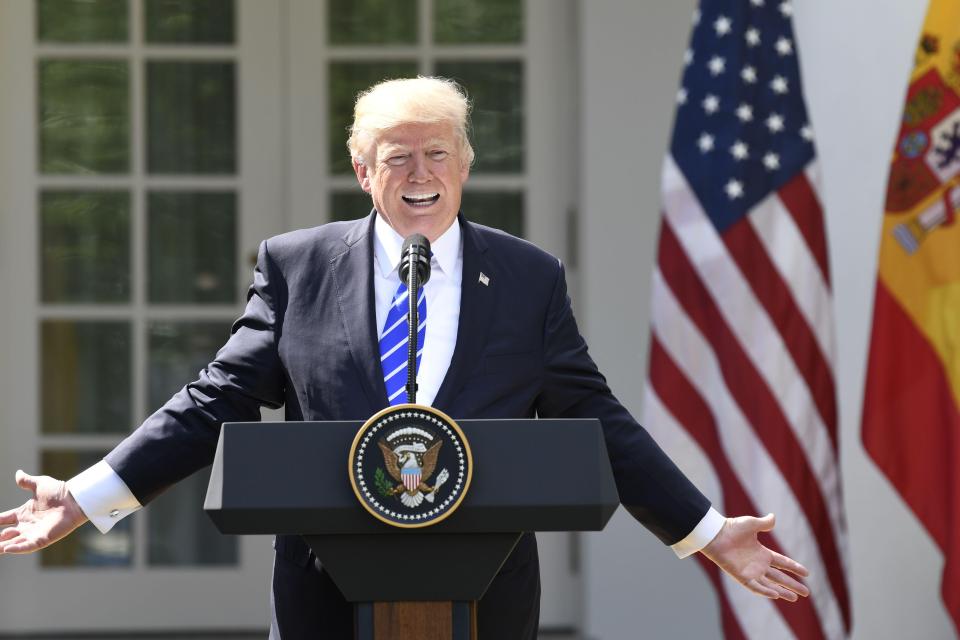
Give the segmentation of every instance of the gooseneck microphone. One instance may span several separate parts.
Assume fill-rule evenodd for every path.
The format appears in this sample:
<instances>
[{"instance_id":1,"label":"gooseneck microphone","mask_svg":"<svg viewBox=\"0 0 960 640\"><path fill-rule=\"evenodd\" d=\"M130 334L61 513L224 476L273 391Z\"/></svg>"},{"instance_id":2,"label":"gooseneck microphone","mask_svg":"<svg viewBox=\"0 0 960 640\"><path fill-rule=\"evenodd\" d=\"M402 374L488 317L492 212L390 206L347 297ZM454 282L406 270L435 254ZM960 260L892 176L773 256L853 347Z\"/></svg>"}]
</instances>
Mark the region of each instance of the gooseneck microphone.
<instances>
[{"instance_id":1,"label":"gooseneck microphone","mask_svg":"<svg viewBox=\"0 0 960 640\"><path fill-rule=\"evenodd\" d=\"M421 234L413 234L406 238L402 246L401 259L399 266L399 273L401 280L407 284L408 292L408 352L406 392L408 403L416 403L416 360L418 349L418 330L419 326L418 305L420 287L429 281L431 266L431 253L429 240Z\"/></svg>"}]
</instances>

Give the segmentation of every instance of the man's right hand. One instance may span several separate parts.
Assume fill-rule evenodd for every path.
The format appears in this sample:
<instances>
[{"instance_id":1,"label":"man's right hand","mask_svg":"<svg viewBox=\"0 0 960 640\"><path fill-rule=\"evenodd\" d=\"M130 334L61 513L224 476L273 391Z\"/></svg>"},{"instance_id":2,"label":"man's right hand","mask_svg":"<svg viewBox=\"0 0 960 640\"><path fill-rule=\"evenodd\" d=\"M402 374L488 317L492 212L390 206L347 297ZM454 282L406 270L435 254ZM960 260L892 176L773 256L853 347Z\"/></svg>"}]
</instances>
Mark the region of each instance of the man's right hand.
<instances>
[{"instance_id":1,"label":"man's right hand","mask_svg":"<svg viewBox=\"0 0 960 640\"><path fill-rule=\"evenodd\" d=\"M16 482L19 487L33 494L33 497L17 508L0 513L0 554L19 554L30 553L44 548L60 540L86 522L88 519L66 487L66 483L48 476L32 476L17 470Z\"/></svg>"}]
</instances>

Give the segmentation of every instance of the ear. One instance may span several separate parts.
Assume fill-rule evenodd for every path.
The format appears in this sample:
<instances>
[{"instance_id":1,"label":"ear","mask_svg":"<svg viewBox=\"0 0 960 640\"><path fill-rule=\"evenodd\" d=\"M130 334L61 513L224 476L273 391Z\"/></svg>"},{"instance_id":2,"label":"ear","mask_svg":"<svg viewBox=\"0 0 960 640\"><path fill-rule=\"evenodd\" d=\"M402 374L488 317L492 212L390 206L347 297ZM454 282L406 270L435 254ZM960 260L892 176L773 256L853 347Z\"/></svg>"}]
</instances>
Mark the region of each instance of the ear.
<instances>
[{"instance_id":1,"label":"ear","mask_svg":"<svg viewBox=\"0 0 960 640\"><path fill-rule=\"evenodd\" d=\"M469 177L470 169L469 164L463 164L460 171L461 175L461 183L465 183Z\"/></svg>"},{"instance_id":2,"label":"ear","mask_svg":"<svg viewBox=\"0 0 960 640\"><path fill-rule=\"evenodd\" d=\"M352 165L359 183L363 191L367 193L371 193L370 176L370 170L367 165L355 158L352 158Z\"/></svg>"}]
</instances>

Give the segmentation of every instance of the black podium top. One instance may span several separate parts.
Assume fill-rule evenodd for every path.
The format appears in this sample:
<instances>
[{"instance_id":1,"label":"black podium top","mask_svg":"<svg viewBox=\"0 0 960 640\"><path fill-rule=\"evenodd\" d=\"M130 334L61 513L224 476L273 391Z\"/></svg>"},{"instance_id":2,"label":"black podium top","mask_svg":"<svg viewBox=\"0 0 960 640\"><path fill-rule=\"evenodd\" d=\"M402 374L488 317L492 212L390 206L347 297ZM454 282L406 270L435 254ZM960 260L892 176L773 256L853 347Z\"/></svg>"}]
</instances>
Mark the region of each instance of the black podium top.
<instances>
[{"instance_id":1,"label":"black podium top","mask_svg":"<svg viewBox=\"0 0 960 640\"><path fill-rule=\"evenodd\" d=\"M537 420L458 420L473 450L474 474L471 488L458 510L445 520L420 531L427 533L478 533L538 531L602 530L619 503L600 424L597 420L545 419ZM223 534L299 534L304 535L397 533L397 529L375 519L362 508L350 485L347 468L349 448L362 422L356 421L320 422L228 423L223 426L204 507Z\"/></svg>"}]
</instances>

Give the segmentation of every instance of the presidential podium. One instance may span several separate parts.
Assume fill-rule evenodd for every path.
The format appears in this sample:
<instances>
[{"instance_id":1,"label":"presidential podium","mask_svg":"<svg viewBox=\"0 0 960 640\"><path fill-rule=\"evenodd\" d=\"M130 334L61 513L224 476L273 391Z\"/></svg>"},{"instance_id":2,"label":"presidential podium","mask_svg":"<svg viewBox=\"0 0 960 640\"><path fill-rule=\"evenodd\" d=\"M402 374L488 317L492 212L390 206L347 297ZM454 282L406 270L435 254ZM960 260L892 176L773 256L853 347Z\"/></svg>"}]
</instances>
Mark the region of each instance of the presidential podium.
<instances>
[{"instance_id":1,"label":"presidential podium","mask_svg":"<svg viewBox=\"0 0 960 640\"><path fill-rule=\"evenodd\" d=\"M473 452L473 478L461 505L444 520L425 528L401 529L376 519L362 507L348 476L348 454L362 421L227 423L221 432L204 507L222 534L297 534L305 539L348 600L355 603L357 636L360 640L441 639L465 640L476 639L476 604L524 531L601 531L619 503L601 427L597 420L564 419L508 420L457 420Z\"/></svg>"}]
</instances>

